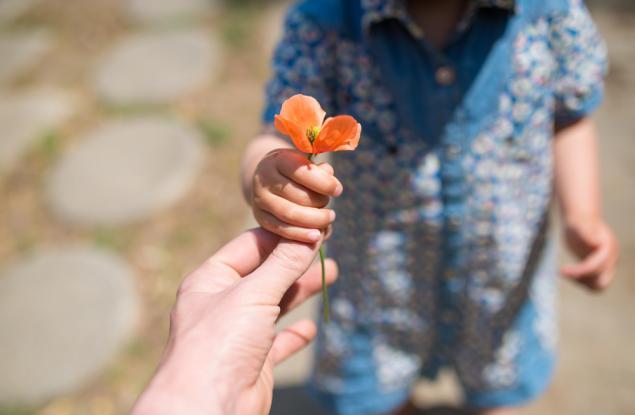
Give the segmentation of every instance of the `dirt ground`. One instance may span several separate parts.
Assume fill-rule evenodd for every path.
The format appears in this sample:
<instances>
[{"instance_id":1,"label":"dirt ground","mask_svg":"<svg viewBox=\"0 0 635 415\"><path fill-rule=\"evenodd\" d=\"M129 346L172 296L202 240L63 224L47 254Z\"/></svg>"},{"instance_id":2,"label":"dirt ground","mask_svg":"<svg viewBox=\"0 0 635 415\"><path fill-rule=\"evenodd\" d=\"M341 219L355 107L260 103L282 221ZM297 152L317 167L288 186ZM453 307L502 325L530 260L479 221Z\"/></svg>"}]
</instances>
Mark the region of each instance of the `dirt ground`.
<instances>
[{"instance_id":1,"label":"dirt ground","mask_svg":"<svg viewBox=\"0 0 635 415\"><path fill-rule=\"evenodd\" d=\"M135 337L106 371L81 389L34 408L0 408L0 414L125 414L151 375L166 339L169 310L181 276L245 227L248 211L238 190L239 159L248 140L258 131L263 82L267 75L267 55L283 8L280 2L228 1L222 10L196 24L211 26L226 46L221 75L204 87L163 108L113 108L99 103L86 85L92 69L102 52L132 29L119 15L119 0L44 0L15 23L17 27L46 26L55 31L58 41L44 63L21 77L11 88L19 88L32 83L60 85L79 94L83 110L60 130L49 133L15 170L0 179L0 265L38 246L69 242L94 244L118 251L133 265L139 277L137 283L143 302L143 315ZM630 216L635 210L635 9L628 2L594 2L594 15L609 44L612 70L607 83L607 101L596 116L601 138L602 177L606 217L615 228L622 245L622 260L615 285L603 296L594 296L568 283L562 283L560 364L553 385L544 397L525 411L526 415L561 414L584 415L635 415L635 280L632 276L635 264L635 220ZM112 115L126 115L149 111L170 112L200 127L208 143L205 168L191 191L177 205L139 224L118 228L85 229L60 223L51 216L43 203L42 187L51 166L60 153L73 146L75 137ZM306 400L298 386L310 368L307 352L287 362L278 372L279 390L274 401L274 415L319 414L314 404ZM426 407L456 403L459 394L448 377L437 385L425 385L417 392L417 401ZM310 306L302 308L296 317L313 313ZM429 411L425 413L453 413L445 411Z\"/></svg>"}]
</instances>

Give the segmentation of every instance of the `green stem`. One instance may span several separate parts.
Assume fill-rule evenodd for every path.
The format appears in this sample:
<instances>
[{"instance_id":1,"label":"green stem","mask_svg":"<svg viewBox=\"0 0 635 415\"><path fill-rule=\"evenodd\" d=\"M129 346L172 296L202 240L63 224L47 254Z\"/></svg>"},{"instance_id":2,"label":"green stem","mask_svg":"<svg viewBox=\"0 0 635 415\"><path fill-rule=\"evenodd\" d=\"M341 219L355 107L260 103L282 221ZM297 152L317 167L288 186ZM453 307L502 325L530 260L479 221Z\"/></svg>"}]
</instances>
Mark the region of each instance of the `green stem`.
<instances>
[{"instance_id":1,"label":"green stem","mask_svg":"<svg viewBox=\"0 0 635 415\"><path fill-rule=\"evenodd\" d=\"M319 254L321 266L322 291L323 311L324 322L329 322L329 298L325 278L325 260L324 251L321 245L319 249Z\"/></svg>"},{"instance_id":2,"label":"green stem","mask_svg":"<svg viewBox=\"0 0 635 415\"><path fill-rule=\"evenodd\" d=\"M323 308L323 317L325 322L329 323L329 300L325 277L325 258L323 246L320 246L319 251L319 255L321 267L322 294ZM314 154L308 154L308 160L312 162L313 160Z\"/></svg>"}]
</instances>

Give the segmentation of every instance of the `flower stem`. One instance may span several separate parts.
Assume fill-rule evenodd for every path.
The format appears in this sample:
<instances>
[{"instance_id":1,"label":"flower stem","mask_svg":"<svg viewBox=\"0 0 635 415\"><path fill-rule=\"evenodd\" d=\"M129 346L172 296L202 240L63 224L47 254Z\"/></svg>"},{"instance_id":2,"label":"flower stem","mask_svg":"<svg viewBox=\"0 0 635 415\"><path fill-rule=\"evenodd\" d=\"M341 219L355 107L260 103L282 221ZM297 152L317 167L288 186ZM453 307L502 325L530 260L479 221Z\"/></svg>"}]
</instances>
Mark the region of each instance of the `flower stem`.
<instances>
[{"instance_id":1,"label":"flower stem","mask_svg":"<svg viewBox=\"0 0 635 415\"><path fill-rule=\"evenodd\" d=\"M321 267L322 294L323 308L323 317L325 322L329 323L329 300L325 277L325 258L323 246L321 245L319 249L319 256ZM311 163L313 160L314 154L309 154L308 159Z\"/></svg>"},{"instance_id":2,"label":"flower stem","mask_svg":"<svg viewBox=\"0 0 635 415\"><path fill-rule=\"evenodd\" d=\"M325 278L325 258L324 253L323 246L320 246L319 250L319 254L321 266L322 290L323 312L324 321L327 323L329 322L329 298Z\"/></svg>"}]
</instances>

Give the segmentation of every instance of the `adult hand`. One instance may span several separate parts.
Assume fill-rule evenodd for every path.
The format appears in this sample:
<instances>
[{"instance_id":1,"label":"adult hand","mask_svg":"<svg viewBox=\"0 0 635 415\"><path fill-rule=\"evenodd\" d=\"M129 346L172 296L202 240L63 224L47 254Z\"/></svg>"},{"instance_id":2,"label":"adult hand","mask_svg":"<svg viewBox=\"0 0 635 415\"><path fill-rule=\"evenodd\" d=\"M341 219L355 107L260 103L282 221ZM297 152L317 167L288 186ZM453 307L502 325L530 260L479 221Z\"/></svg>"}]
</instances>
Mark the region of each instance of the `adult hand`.
<instances>
[{"instance_id":1,"label":"adult hand","mask_svg":"<svg viewBox=\"0 0 635 415\"><path fill-rule=\"evenodd\" d=\"M171 314L171 326L167 346L157 372L135 405L133 414L265 414L269 412L272 399L274 366L306 346L317 333L313 321L301 321L277 334L275 330L275 323L281 315L297 306L321 288L320 263L311 265L319 245L287 241L259 228L247 232L230 242L184 279L178 292L176 302ZM331 283L336 279L337 271L335 263L329 259L326 264L326 282Z\"/></svg>"}]
</instances>

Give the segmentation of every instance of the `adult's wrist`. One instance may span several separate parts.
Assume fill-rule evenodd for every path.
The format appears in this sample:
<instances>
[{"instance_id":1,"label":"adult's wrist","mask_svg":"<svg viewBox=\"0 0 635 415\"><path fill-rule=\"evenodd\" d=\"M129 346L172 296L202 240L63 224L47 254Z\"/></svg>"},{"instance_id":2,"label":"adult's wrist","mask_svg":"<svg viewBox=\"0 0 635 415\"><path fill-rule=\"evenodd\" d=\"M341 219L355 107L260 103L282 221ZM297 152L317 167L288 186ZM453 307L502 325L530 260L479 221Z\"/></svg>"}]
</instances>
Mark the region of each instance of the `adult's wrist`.
<instances>
[{"instance_id":1,"label":"adult's wrist","mask_svg":"<svg viewBox=\"0 0 635 415\"><path fill-rule=\"evenodd\" d=\"M181 413L190 415L225 415L234 413L233 409L236 401L231 392L231 382L216 375L214 370L200 365L194 367L190 364L175 359L164 361L154 376L151 383L139 399L133 411L133 415L158 414L156 415Z\"/></svg>"}]
</instances>

